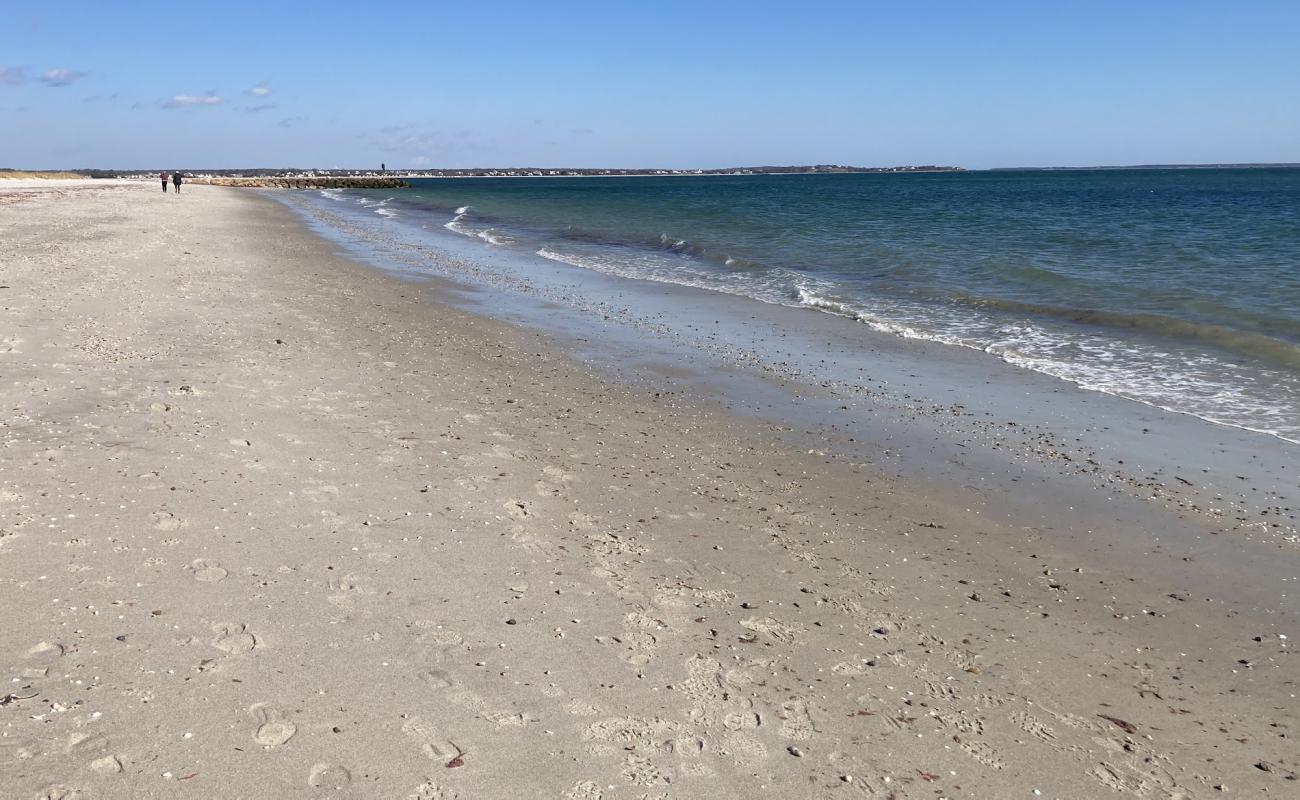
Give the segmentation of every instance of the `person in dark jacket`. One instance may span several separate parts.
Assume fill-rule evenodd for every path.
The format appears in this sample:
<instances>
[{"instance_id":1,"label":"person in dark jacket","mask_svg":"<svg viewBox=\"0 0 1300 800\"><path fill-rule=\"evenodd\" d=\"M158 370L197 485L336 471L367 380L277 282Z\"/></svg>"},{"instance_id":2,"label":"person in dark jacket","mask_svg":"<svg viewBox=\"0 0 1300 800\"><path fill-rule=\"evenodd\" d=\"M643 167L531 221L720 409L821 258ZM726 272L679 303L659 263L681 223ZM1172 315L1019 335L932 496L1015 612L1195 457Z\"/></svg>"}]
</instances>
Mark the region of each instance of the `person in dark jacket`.
<instances>
[{"instance_id":1,"label":"person in dark jacket","mask_svg":"<svg viewBox=\"0 0 1300 800\"><path fill-rule=\"evenodd\" d=\"M178 172L174 172L172 175L172 181L176 193L179 194L181 190L182 180L182 175Z\"/></svg>"}]
</instances>

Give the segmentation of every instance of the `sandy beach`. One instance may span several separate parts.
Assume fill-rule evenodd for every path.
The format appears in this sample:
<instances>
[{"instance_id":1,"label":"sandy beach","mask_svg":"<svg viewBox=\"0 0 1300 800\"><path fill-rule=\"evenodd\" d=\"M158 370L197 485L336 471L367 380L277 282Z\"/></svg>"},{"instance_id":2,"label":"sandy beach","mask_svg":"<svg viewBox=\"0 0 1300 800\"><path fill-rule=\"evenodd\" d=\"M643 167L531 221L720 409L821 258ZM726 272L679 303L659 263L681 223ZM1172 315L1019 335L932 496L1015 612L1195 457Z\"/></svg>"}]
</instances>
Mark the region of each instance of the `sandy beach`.
<instances>
[{"instance_id":1,"label":"sandy beach","mask_svg":"<svg viewBox=\"0 0 1300 800\"><path fill-rule=\"evenodd\" d=\"M572 357L544 334L455 308L440 282L402 280L347 259L274 199L237 189L187 185L179 197L145 183L74 181L0 185L0 368L6 411L0 434L0 671L0 796L19 798L736 798L1108 798L1293 797L1300 792L1294 594L1273 605L1239 601L1251 574L1191 558L1088 550L1005 507L980 506L975 471L946 489L867 462L827 458L759 419L610 377ZM1071 507L1048 481L1018 499L1077 533L1116 527L1119 512ZM1153 503L1131 527L1203 532L1196 518ZM1278 573L1296 575L1294 547L1267 556Z\"/></svg>"}]
</instances>

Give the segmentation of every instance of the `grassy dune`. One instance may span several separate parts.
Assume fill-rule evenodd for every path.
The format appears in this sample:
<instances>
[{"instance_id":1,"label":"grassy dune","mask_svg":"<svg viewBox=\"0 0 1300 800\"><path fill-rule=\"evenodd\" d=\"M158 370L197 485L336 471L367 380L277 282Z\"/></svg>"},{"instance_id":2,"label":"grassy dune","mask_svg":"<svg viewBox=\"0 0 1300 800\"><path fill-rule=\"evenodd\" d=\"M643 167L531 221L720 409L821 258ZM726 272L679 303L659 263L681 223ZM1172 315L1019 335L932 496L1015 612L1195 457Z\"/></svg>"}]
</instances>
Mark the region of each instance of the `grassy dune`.
<instances>
[{"instance_id":1,"label":"grassy dune","mask_svg":"<svg viewBox=\"0 0 1300 800\"><path fill-rule=\"evenodd\" d=\"M77 173L64 171L28 171L0 170L0 180L9 179L71 179L84 178L85 176Z\"/></svg>"}]
</instances>

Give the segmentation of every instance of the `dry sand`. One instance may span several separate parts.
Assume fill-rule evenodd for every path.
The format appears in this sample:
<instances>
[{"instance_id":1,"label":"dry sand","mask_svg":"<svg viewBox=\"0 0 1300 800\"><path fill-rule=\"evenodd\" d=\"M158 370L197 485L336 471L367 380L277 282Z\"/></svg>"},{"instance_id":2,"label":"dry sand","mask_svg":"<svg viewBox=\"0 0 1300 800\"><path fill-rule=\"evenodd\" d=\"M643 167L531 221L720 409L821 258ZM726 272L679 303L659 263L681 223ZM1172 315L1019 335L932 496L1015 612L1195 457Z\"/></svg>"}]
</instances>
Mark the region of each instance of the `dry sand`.
<instances>
[{"instance_id":1,"label":"dry sand","mask_svg":"<svg viewBox=\"0 0 1300 800\"><path fill-rule=\"evenodd\" d=\"M1230 610L1208 586L1136 581L1119 565L1079 561L1038 532L968 512L957 496L934 496L891 476L791 451L762 426L602 381L529 332L458 312L439 302L439 286L401 282L341 259L276 203L231 189L187 186L180 198L143 184L75 184L0 198L0 367L6 416L0 432L0 796L19 798L651 798L810 797L917 798L1298 796L1296 670L1280 619Z\"/></svg>"}]
</instances>

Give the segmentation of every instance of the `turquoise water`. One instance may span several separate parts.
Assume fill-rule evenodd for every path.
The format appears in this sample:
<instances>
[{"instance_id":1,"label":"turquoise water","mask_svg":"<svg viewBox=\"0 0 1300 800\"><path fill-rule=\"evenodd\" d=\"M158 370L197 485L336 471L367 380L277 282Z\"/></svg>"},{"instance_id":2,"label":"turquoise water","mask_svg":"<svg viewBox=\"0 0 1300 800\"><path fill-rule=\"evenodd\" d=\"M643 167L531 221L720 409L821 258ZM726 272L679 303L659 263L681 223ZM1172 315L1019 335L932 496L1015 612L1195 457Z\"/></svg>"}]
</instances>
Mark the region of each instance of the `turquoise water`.
<instances>
[{"instance_id":1,"label":"turquoise water","mask_svg":"<svg viewBox=\"0 0 1300 800\"><path fill-rule=\"evenodd\" d=\"M377 211L389 225L436 223L488 246L517 249L572 266L632 278L682 284L842 315L884 332L972 348L1082 386L1229 424L1300 440L1300 169L1029 171L944 174L424 180L405 192L326 193L329 197Z\"/></svg>"}]
</instances>

